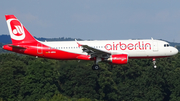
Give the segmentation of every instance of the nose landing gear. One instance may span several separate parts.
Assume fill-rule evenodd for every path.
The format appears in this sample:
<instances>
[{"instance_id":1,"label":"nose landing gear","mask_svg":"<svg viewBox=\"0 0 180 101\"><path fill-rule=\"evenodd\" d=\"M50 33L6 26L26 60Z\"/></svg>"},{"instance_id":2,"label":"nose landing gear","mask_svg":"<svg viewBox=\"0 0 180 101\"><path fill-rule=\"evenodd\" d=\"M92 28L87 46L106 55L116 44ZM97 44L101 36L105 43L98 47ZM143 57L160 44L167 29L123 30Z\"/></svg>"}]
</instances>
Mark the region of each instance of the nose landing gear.
<instances>
[{"instance_id":1,"label":"nose landing gear","mask_svg":"<svg viewBox=\"0 0 180 101\"><path fill-rule=\"evenodd\" d=\"M156 64L156 60L157 59L153 58L153 62L154 68L157 68Z\"/></svg>"}]
</instances>

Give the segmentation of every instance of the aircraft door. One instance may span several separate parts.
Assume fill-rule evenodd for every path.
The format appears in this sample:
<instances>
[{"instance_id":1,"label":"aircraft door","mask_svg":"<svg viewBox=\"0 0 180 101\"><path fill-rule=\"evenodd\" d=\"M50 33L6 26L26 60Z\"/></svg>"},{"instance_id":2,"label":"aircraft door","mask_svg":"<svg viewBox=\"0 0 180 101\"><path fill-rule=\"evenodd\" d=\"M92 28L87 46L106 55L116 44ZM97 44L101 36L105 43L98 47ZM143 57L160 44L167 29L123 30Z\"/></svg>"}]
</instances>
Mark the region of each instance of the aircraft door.
<instances>
[{"instance_id":1,"label":"aircraft door","mask_svg":"<svg viewBox=\"0 0 180 101\"><path fill-rule=\"evenodd\" d=\"M41 43L38 43L37 46L37 54L43 54L43 49L41 48L43 48Z\"/></svg>"},{"instance_id":2,"label":"aircraft door","mask_svg":"<svg viewBox=\"0 0 180 101\"><path fill-rule=\"evenodd\" d=\"M154 42L153 40L153 51L156 52L158 51L158 42Z\"/></svg>"}]
</instances>

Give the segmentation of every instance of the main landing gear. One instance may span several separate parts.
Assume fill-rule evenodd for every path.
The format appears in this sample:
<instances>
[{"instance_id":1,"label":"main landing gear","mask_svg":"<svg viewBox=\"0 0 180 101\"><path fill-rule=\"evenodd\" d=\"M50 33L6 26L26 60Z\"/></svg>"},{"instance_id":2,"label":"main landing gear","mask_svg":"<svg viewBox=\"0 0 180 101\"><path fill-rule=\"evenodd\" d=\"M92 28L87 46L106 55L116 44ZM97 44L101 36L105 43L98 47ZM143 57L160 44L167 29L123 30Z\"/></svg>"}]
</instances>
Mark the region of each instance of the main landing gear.
<instances>
[{"instance_id":1,"label":"main landing gear","mask_svg":"<svg viewBox=\"0 0 180 101\"><path fill-rule=\"evenodd\" d=\"M156 60L157 59L153 58L153 62L154 68L157 68L156 64Z\"/></svg>"},{"instance_id":2,"label":"main landing gear","mask_svg":"<svg viewBox=\"0 0 180 101\"><path fill-rule=\"evenodd\" d=\"M100 68L99 65L95 64L92 66L92 70L98 70Z\"/></svg>"},{"instance_id":3,"label":"main landing gear","mask_svg":"<svg viewBox=\"0 0 180 101\"><path fill-rule=\"evenodd\" d=\"M97 63L101 61L102 61L102 59L98 57L97 57L95 61L93 62L95 62L93 66L92 65L92 70L99 70L100 68L98 64Z\"/></svg>"}]
</instances>

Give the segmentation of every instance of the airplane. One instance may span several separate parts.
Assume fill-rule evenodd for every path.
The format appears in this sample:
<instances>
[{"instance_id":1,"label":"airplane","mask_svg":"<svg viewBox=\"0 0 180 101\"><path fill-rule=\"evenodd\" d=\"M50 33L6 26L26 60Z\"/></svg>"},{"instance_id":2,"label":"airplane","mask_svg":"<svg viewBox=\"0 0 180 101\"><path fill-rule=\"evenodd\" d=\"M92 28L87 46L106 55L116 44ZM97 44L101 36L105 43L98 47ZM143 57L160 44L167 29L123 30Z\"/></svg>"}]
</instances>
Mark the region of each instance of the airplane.
<instances>
[{"instance_id":1,"label":"airplane","mask_svg":"<svg viewBox=\"0 0 180 101\"><path fill-rule=\"evenodd\" d=\"M152 38L151 39L131 40L133 39L125 40L104 40L80 41L74 40L76 41L47 41L43 42L35 39L22 24L14 15L5 15L6 20L10 35L12 42L12 44L8 44L3 46L3 49L14 52L33 56L38 57L51 59L64 60L90 60L94 61L94 63L92 67L93 70L97 70L100 69L98 63L102 61L103 62L107 62L111 64L115 64L119 65L128 63L128 59L136 59L147 58L151 58L153 61L154 68L156 68L156 58L160 58L169 57L174 55L178 53L178 50L174 47L170 46L167 42L160 40L156 40Z\"/></svg>"}]
</instances>

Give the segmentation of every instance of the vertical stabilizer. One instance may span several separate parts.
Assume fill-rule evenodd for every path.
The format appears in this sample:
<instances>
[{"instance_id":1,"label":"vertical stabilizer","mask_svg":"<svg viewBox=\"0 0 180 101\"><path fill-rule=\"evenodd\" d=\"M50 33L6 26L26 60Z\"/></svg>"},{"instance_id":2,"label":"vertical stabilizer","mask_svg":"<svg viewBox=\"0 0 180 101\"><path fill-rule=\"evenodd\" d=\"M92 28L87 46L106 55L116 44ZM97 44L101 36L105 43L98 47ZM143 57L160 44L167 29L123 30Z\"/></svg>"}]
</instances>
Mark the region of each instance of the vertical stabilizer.
<instances>
[{"instance_id":1,"label":"vertical stabilizer","mask_svg":"<svg viewBox=\"0 0 180 101\"><path fill-rule=\"evenodd\" d=\"M5 15L5 16L7 23L7 24L11 38L13 44L22 43L28 43L33 41L37 41L36 40L28 31L21 23L14 15Z\"/></svg>"}]
</instances>

